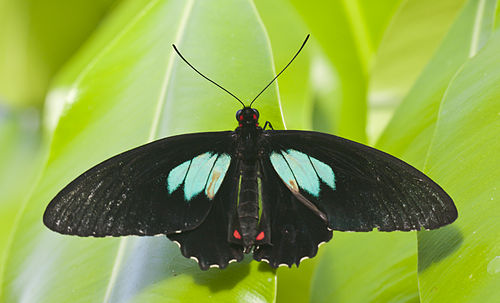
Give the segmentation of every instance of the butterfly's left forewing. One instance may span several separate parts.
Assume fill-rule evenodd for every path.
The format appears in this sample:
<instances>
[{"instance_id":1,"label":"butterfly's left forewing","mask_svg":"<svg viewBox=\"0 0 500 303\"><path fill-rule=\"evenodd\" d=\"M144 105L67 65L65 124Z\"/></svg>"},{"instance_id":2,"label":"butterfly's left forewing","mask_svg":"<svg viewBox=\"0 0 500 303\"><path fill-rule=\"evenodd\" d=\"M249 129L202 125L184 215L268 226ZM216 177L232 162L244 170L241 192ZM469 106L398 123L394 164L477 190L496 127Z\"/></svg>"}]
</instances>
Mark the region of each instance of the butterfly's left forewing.
<instances>
[{"instance_id":1,"label":"butterfly's left forewing","mask_svg":"<svg viewBox=\"0 0 500 303\"><path fill-rule=\"evenodd\" d=\"M442 188L421 172L404 162L383 152L355 142L331 135L316 132L298 131L267 131L266 136L270 148L269 157L275 172L293 195L306 206L312 204L316 207L308 207L313 212L320 215L324 213L327 218L329 228L344 231L370 231L375 228L383 231L433 229L453 222L457 217L457 211L452 200Z\"/></svg>"},{"instance_id":2,"label":"butterfly's left forewing","mask_svg":"<svg viewBox=\"0 0 500 303\"><path fill-rule=\"evenodd\" d=\"M221 186L230 166L233 140L231 132L211 132L175 136L152 142L113 157L93 167L66 186L49 204L44 214L44 223L51 229L60 233L84 236L112 236L169 234L194 229L204 221L213 206L215 197Z\"/></svg>"}]
</instances>

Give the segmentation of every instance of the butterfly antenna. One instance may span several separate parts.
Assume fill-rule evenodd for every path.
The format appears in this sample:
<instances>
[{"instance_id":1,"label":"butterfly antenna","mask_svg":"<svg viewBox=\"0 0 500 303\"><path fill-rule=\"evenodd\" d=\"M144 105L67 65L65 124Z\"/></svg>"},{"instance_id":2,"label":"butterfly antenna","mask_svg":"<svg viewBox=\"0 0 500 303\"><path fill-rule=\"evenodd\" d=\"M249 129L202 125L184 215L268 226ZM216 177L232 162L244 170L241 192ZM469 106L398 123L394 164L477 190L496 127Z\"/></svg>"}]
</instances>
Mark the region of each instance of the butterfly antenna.
<instances>
[{"instance_id":1,"label":"butterfly antenna","mask_svg":"<svg viewBox=\"0 0 500 303\"><path fill-rule=\"evenodd\" d=\"M251 107L254 101L271 85L286 69L294 60L298 55L301 51L305 45L309 38L310 34L308 34L305 39L303 43L297 52L286 66L269 82L257 95L251 102L249 107Z\"/></svg>"},{"instance_id":2,"label":"butterfly antenna","mask_svg":"<svg viewBox=\"0 0 500 303\"><path fill-rule=\"evenodd\" d=\"M210 82L214 84L221 89L226 92L237 100L245 107L245 104L237 97L229 91L214 81L210 79L199 71L185 59L182 55L178 50L174 44L172 44L173 47L175 51L185 63L189 66L200 75L204 78Z\"/></svg>"}]
</instances>

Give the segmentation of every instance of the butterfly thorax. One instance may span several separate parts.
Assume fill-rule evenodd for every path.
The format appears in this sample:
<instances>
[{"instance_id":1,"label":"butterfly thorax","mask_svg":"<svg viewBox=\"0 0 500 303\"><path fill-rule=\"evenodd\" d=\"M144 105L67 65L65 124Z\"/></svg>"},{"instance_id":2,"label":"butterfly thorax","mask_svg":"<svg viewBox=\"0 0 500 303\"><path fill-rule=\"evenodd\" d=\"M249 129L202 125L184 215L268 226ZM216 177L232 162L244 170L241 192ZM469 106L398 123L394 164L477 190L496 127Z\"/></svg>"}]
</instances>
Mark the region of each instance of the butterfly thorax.
<instances>
[{"instance_id":1,"label":"butterfly thorax","mask_svg":"<svg viewBox=\"0 0 500 303\"><path fill-rule=\"evenodd\" d=\"M236 117L238 122L238 126L235 131L236 139L236 155L239 161L245 162L249 165L253 165L261 154L259 143L263 131L258 122L259 113L256 109L245 107L237 112Z\"/></svg>"}]
</instances>

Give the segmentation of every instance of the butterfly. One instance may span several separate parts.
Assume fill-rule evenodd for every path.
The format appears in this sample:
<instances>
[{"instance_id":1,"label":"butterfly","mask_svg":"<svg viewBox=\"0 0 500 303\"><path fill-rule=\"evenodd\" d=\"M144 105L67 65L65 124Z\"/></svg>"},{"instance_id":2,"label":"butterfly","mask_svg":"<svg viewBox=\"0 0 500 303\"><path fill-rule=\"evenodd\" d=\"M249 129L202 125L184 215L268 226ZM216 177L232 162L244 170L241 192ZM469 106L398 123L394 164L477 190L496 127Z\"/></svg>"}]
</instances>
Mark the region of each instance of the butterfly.
<instances>
[{"instance_id":1,"label":"butterfly","mask_svg":"<svg viewBox=\"0 0 500 303\"><path fill-rule=\"evenodd\" d=\"M259 111L251 106L259 95L285 70L301 51L307 41L308 37L292 59L259 94L248 106L227 90L202 74L183 57L174 45L174 49L187 64L202 76L236 98L244 107L236 112L237 128L233 131L194 133L164 138L119 154L91 168L63 188L48 205L43 217L44 224L52 230L64 234L95 237L137 235L142 236L164 235L179 245L182 255L196 260L203 271L213 267L225 268L229 263L241 261L246 253L252 253L255 260L268 262L271 267L299 265L302 260L316 256L319 245L332 239L332 230L345 231L406 231L437 228L452 222L457 218L457 210L451 198L442 188L421 172L404 162L386 153L340 137L318 132L290 130L274 130L268 121L263 127L259 126Z\"/></svg>"}]
</instances>

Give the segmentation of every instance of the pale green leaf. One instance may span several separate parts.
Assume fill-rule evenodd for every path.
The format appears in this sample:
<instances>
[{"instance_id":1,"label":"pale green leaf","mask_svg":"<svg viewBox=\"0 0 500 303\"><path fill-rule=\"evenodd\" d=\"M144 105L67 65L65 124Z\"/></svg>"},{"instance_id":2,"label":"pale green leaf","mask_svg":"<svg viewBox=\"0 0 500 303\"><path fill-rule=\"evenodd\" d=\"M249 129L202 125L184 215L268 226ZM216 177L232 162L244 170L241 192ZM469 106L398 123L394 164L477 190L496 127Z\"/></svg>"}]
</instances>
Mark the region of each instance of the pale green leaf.
<instances>
[{"instance_id":1,"label":"pale green leaf","mask_svg":"<svg viewBox=\"0 0 500 303\"><path fill-rule=\"evenodd\" d=\"M43 158L42 154L41 141L39 127L39 113L34 109L12 111L0 106L0 201L0 260L3 260L5 254L12 228L15 224L16 217L19 210L19 206L23 204L34 185L37 174L41 168L41 163Z\"/></svg>"},{"instance_id":2,"label":"pale green leaf","mask_svg":"<svg viewBox=\"0 0 500 303\"><path fill-rule=\"evenodd\" d=\"M500 297L500 224L498 218L500 211L498 192L500 188L500 139L500 77L500 30L494 35L476 55L466 63L451 83L442 102L433 140L427 156L426 168L431 176L437 179L455 200L459 213L458 221L445 229L419 233L419 277L422 302L495 302Z\"/></svg>"},{"instance_id":3,"label":"pale green leaf","mask_svg":"<svg viewBox=\"0 0 500 303\"><path fill-rule=\"evenodd\" d=\"M250 1L128 1L119 6L87 45L58 76L50 92L50 103L45 117L50 117L47 130L53 130L50 155L46 168L31 198L23 209L9 248L2 280L1 300L8 302L129 302L147 298L149 302L182 301L186 295L198 302L246 302L249 298L261 302L273 302L275 295L275 273L269 266L247 261L230 265L230 269L201 271L195 261L182 257L178 248L165 237L83 238L59 235L46 229L42 223L42 214L50 199L67 183L93 165L117 153L161 137L186 132L233 129L237 126L234 114L241 106L237 101L198 75L175 55L171 45L175 43L187 59L200 70L248 103L274 75L270 46L255 7ZM276 88L274 84L260 98L258 105L262 120L270 120L278 128L283 128Z\"/></svg>"},{"instance_id":4,"label":"pale green leaf","mask_svg":"<svg viewBox=\"0 0 500 303\"><path fill-rule=\"evenodd\" d=\"M402 2L387 29L379 47L371 74L368 95L370 109L368 119L368 135L372 142L378 137L387 124L397 106L408 92L423 69L433 55L464 5L465 0L443 0L439 1L429 0L411 0Z\"/></svg>"},{"instance_id":5,"label":"pale green leaf","mask_svg":"<svg viewBox=\"0 0 500 303\"><path fill-rule=\"evenodd\" d=\"M389 233L378 232L362 233L350 233L334 232L331 242L326 245L325 250L318 265L313 281L313 287L311 293L312 302L409 302L419 302L418 291L416 280L417 261L415 253L417 248L416 237L414 233L393 232ZM388 246L391 249L383 249Z\"/></svg>"},{"instance_id":6,"label":"pale green leaf","mask_svg":"<svg viewBox=\"0 0 500 303\"><path fill-rule=\"evenodd\" d=\"M46 0L42 1L30 0L0 0L0 97L3 97L3 101L12 106L40 106L43 102L46 91L52 77L62 65L78 48L95 28L111 6L116 0L75 0L71 1L57 0Z\"/></svg>"},{"instance_id":7,"label":"pale green leaf","mask_svg":"<svg viewBox=\"0 0 500 303\"><path fill-rule=\"evenodd\" d=\"M356 295L352 302L365 302L369 301L418 302L417 257L415 238L414 233L372 233L365 235L341 234L335 233L331 243L327 245L319 267L323 270L318 272L314 279L316 287L312 293L330 291L332 299L349 297L354 291ZM439 49L411 90L408 96L396 112L392 123L388 127L381 141L382 150L401 156L401 151L405 151L402 158L422 168L430 142L442 97L452 77L467 59L474 40L472 35L473 29L479 20L492 18L491 9L486 9L477 15L477 1L469 1L443 41ZM412 142L413 136L425 130L428 126L430 134L423 136L424 140ZM476 34L488 37L492 30L485 28ZM377 281L368 286L365 277L376 277ZM341 271L333 274L333 270L328 270L328 264ZM357 253L357 259L346 252ZM434 179L441 184L441 178ZM395 289L389 286L397 285ZM359 269L353 271L348 268ZM362 288L356 287L363 284ZM444 189L448 190L444 183Z\"/></svg>"},{"instance_id":8,"label":"pale green leaf","mask_svg":"<svg viewBox=\"0 0 500 303\"><path fill-rule=\"evenodd\" d=\"M395 112L393 118L378 141L377 146L388 151L397 156L402 156L418 167L423 165L424 157L432 136L441 101L450 82L457 71L468 58L476 52L484 42L491 34L492 28L480 27L483 23L490 24L494 18L496 0L484 1L477 1L473 0L468 2L444 39L435 55L428 64L409 92Z\"/></svg>"},{"instance_id":9,"label":"pale green leaf","mask_svg":"<svg viewBox=\"0 0 500 303\"><path fill-rule=\"evenodd\" d=\"M319 43L331 63L336 79L340 83L339 88L341 92L331 95L334 99L321 101L334 103L333 111L328 113L333 126L330 131L341 136L360 141L364 141L366 137L365 133L367 109L366 98L369 72L370 72L375 53L383 33L391 17L400 1L396 0L378 2L368 1L292 1L297 11L311 31L313 36ZM330 106L323 106L324 109Z\"/></svg>"},{"instance_id":10,"label":"pale green leaf","mask_svg":"<svg viewBox=\"0 0 500 303\"><path fill-rule=\"evenodd\" d=\"M312 54L311 48L317 43L315 35L310 37L306 46L295 60L278 79L280 98L282 102L283 112L286 123L287 129L310 129L312 125L312 118L313 102L310 78ZM269 1L265 0L254 1L269 34L271 44L273 51L276 71L280 71L290 60L308 34L310 34L309 30L301 19L300 15L297 13L288 1L284 0ZM257 101L254 105L258 105Z\"/></svg>"}]
</instances>

